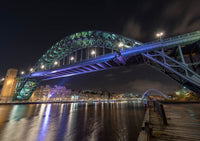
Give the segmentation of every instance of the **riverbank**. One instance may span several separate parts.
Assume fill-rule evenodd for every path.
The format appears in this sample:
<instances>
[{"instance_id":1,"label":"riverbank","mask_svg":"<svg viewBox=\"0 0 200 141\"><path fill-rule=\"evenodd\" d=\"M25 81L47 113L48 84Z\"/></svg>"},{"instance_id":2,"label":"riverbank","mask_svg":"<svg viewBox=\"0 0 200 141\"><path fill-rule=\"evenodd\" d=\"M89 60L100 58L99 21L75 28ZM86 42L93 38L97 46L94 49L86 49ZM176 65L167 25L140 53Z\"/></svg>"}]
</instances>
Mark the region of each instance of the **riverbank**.
<instances>
[{"instance_id":1,"label":"riverbank","mask_svg":"<svg viewBox=\"0 0 200 141\"><path fill-rule=\"evenodd\" d=\"M196 103L200 103L200 101L160 101L161 103L166 104L185 104Z\"/></svg>"},{"instance_id":2,"label":"riverbank","mask_svg":"<svg viewBox=\"0 0 200 141\"><path fill-rule=\"evenodd\" d=\"M138 101L142 102L139 100L79 100L81 101L76 100L72 101L71 100L69 101L25 101L9 102L0 102L0 105L6 105L21 104L41 104L56 103L86 103L101 102L106 102L110 103L115 102L130 101L134 101L138 102Z\"/></svg>"}]
</instances>

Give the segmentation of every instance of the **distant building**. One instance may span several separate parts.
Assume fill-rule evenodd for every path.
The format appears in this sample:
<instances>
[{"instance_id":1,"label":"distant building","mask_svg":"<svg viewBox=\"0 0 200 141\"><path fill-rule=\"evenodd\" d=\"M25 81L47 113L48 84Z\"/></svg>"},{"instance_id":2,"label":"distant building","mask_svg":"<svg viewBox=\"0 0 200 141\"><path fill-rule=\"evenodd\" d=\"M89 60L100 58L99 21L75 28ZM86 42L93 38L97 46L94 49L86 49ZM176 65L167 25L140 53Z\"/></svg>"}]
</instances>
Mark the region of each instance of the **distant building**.
<instances>
[{"instance_id":1,"label":"distant building","mask_svg":"<svg viewBox=\"0 0 200 141\"><path fill-rule=\"evenodd\" d=\"M66 89L66 87L64 86L59 86L55 85L54 87L51 87L48 85L44 86L41 86L37 87L37 88L33 93L30 99L31 100L35 101L40 100L42 101L54 99L54 100L58 99L57 100L61 99L63 100L67 98L71 98L71 89Z\"/></svg>"}]
</instances>

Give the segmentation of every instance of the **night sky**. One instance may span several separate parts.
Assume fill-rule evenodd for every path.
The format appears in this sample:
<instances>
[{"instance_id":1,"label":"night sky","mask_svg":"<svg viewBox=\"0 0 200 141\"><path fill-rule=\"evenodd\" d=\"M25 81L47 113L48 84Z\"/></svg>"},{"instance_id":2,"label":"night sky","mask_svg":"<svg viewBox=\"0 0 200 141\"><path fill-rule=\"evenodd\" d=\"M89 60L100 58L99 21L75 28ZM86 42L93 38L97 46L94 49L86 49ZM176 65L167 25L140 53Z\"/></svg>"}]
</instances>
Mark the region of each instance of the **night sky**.
<instances>
[{"instance_id":1,"label":"night sky","mask_svg":"<svg viewBox=\"0 0 200 141\"><path fill-rule=\"evenodd\" d=\"M200 30L200 0L169 0L165 1L159 0L148 0L128 1L122 0L124 1L109 0L105 1L76 1L72 1L59 2L57 1L52 2L48 1L44 2L17 1L1 2L0 7L0 41L1 45L0 56L0 77L5 75L7 68L16 68L20 70L26 70L35 64L40 57L54 44L62 38L76 32L91 30L100 30L107 31L123 35L137 40L144 43L149 41L156 40L155 36L156 32L163 31L165 32L165 38L193 31ZM176 90L179 86L176 82L148 66L144 65L139 65L137 66L133 66L89 74L57 80L55 82L62 81L62 85L66 85L71 88L87 88L115 90L124 92L125 91L132 91L140 93L149 88L156 88L168 93Z\"/></svg>"}]
</instances>

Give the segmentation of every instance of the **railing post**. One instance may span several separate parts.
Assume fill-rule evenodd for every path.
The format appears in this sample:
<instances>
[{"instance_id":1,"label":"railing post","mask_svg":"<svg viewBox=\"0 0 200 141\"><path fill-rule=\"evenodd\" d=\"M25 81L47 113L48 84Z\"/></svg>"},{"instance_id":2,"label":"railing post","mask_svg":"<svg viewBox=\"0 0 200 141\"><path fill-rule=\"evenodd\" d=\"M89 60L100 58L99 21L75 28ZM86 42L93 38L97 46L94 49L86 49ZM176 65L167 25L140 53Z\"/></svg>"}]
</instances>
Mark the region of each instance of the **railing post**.
<instances>
[{"instance_id":1,"label":"railing post","mask_svg":"<svg viewBox=\"0 0 200 141\"><path fill-rule=\"evenodd\" d=\"M182 63L185 64L184 56L183 55L182 50L180 45L178 45L179 52L181 59Z\"/></svg>"},{"instance_id":2,"label":"railing post","mask_svg":"<svg viewBox=\"0 0 200 141\"><path fill-rule=\"evenodd\" d=\"M81 51L81 57L80 61L82 61L82 48Z\"/></svg>"},{"instance_id":3,"label":"railing post","mask_svg":"<svg viewBox=\"0 0 200 141\"><path fill-rule=\"evenodd\" d=\"M163 104L160 104L160 106L162 114L163 118L162 116L163 120L164 125L168 125L165 113L163 106Z\"/></svg>"}]
</instances>

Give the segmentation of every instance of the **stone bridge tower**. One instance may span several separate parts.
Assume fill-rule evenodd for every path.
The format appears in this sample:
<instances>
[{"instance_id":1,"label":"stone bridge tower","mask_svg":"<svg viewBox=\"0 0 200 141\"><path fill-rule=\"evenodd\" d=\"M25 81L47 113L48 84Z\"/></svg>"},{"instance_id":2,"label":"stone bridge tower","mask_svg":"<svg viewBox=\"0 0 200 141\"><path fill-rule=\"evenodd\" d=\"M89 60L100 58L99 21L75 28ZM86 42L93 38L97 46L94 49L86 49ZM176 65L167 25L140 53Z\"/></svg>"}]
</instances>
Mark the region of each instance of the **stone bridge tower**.
<instances>
[{"instance_id":1,"label":"stone bridge tower","mask_svg":"<svg viewBox=\"0 0 200 141\"><path fill-rule=\"evenodd\" d=\"M1 100L11 101L15 93L16 86L17 82L16 78L18 70L16 69L11 69L13 68L9 69L8 69L5 79L2 89L1 94L0 96Z\"/></svg>"}]
</instances>

